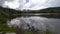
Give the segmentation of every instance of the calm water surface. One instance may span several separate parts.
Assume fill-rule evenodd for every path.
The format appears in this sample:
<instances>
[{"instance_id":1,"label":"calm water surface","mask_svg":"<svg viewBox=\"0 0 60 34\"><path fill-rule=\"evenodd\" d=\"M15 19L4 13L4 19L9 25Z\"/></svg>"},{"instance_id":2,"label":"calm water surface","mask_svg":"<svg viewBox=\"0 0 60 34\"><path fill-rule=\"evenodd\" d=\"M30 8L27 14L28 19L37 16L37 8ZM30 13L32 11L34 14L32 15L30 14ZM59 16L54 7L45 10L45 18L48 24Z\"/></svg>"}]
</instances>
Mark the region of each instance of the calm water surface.
<instances>
[{"instance_id":1,"label":"calm water surface","mask_svg":"<svg viewBox=\"0 0 60 34\"><path fill-rule=\"evenodd\" d=\"M10 21L8 21L8 25L11 26L15 26L13 27L20 26L18 27L22 26L25 30L26 29L30 28L26 25L29 24L31 28L33 25L35 29L38 29L42 31L45 31L47 27L50 31L51 31L57 34L60 34L60 19L54 18L48 18L36 16L32 16L30 17L17 17L13 19Z\"/></svg>"}]
</instances>

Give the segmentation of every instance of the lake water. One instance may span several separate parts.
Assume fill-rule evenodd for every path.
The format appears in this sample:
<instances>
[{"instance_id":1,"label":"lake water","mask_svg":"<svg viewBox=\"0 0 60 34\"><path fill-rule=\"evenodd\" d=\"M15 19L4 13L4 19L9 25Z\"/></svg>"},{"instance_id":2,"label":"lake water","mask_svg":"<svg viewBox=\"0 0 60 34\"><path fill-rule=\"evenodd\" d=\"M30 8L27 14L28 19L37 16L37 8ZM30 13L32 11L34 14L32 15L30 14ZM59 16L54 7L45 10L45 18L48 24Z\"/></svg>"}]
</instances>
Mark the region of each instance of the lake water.
<instances>
[{"instance_id":1,"label":"lake water","mask_svg":"<svg viewBox=\"0 0 60 34\"><path fill-rule=\"evenodd\" d=\"M21 27L21 26L25 29L29 29L27 28L34 26L35 29L38 29L42 31L45 31L47 27L50 31L51 31L57 34L60 34L60 19L54 18L48 18L37 16L33 16L29 17L17 17L13 19L12 18L10 22L9 20L7 24L11 27L13 26L14 27L19 26L17 27ZM26 25L29 24L29 27Z\"/></svg>"}]
</instances>

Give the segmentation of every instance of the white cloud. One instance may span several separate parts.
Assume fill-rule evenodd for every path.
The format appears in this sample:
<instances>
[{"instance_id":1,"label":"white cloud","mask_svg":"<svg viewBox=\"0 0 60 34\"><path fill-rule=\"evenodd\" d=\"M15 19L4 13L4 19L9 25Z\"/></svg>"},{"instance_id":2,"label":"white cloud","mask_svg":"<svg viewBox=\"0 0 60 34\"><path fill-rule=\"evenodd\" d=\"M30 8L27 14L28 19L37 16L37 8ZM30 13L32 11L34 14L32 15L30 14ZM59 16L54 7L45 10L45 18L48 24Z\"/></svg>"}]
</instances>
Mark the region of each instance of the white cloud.
<instances>
[{"instance_id":1,"label":"white cloud","mask_svg":"<svg viewBox=\"0 0 60 34\"><path fill-rule=\"evenodd\" d=\"M16 0L9 2L10 1L5 1L5 4L4 2L3 7L7 7L10 8L15 9L19 7L19 2L18 1L20 0Z\"/></svg>"},{"instance_id":2,"label":"white cloud","mask_svg":"<svg viewBox=\"0 0 60 34\"><path fill-rule=\"evenodd\" d=\"M7 7L9 8L21 10L27 9L32 10L37 10L46 8L51 7L58 7L59 6L60 8L60 0L29 0L29 2L28 3L24 2L27 0L15 0L11 1L5 1L3 5L5 7L9 6Z\"/></svg>"}]
</instances>

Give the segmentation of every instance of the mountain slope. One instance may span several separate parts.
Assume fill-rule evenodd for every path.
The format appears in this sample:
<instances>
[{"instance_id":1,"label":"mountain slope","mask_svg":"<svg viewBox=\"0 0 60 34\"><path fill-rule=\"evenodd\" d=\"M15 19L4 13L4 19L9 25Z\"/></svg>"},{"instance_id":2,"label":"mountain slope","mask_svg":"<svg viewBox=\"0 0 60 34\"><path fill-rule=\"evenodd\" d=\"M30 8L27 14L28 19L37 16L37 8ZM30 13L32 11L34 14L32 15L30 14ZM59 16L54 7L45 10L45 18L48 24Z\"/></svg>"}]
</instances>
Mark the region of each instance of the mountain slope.
<instances>
[{"instance_id":1,"label":"mountain slope","mask_svg":"<svg viewBox=\"0 0 60 34\"><path fill-rule=\"evenodd\" d=\"M27 10L27 11L24 10L24 11L14 10L15 9L3 8L3 7L0 7L0 21L2 23L2 22L6 22L6 20L11 19L16 17L19 17L22 16L22 14L25 14L25 16L29 16L29 14L33 14L33 15L30 15L30 16L42 16L42 17L48 17L48 18L60 18L60 7L46 8L46 9L42 9L42 10L35 10L35 11L32 11L32 10ZM34 14L38 14L39 13L39 15L34 15ZM40 15L41 13L43 13L42 15ZM47 14L46 16L45 14ZM44 14L44 13L46 13Z\"/></svg>"}]
</instances>

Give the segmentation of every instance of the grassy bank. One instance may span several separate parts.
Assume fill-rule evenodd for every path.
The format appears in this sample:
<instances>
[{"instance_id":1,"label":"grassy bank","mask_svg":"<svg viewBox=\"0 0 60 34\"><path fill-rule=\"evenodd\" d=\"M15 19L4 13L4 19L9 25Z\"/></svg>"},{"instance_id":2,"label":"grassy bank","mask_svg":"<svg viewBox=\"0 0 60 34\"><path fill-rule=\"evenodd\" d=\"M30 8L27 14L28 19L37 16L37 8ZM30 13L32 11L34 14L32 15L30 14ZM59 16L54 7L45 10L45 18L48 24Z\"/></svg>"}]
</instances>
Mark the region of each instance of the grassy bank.
<instances>
[{"instance_id":1,"label":"grassy bank","mask_svg":"<svg viewBox=\"0 0 60 34\"><path fill-rule=\"evenodd\" d=\"M7 24L0 24L0 32L15 32L15 28L11 28L6 25Z\"/></svg>"}]
</instances>

